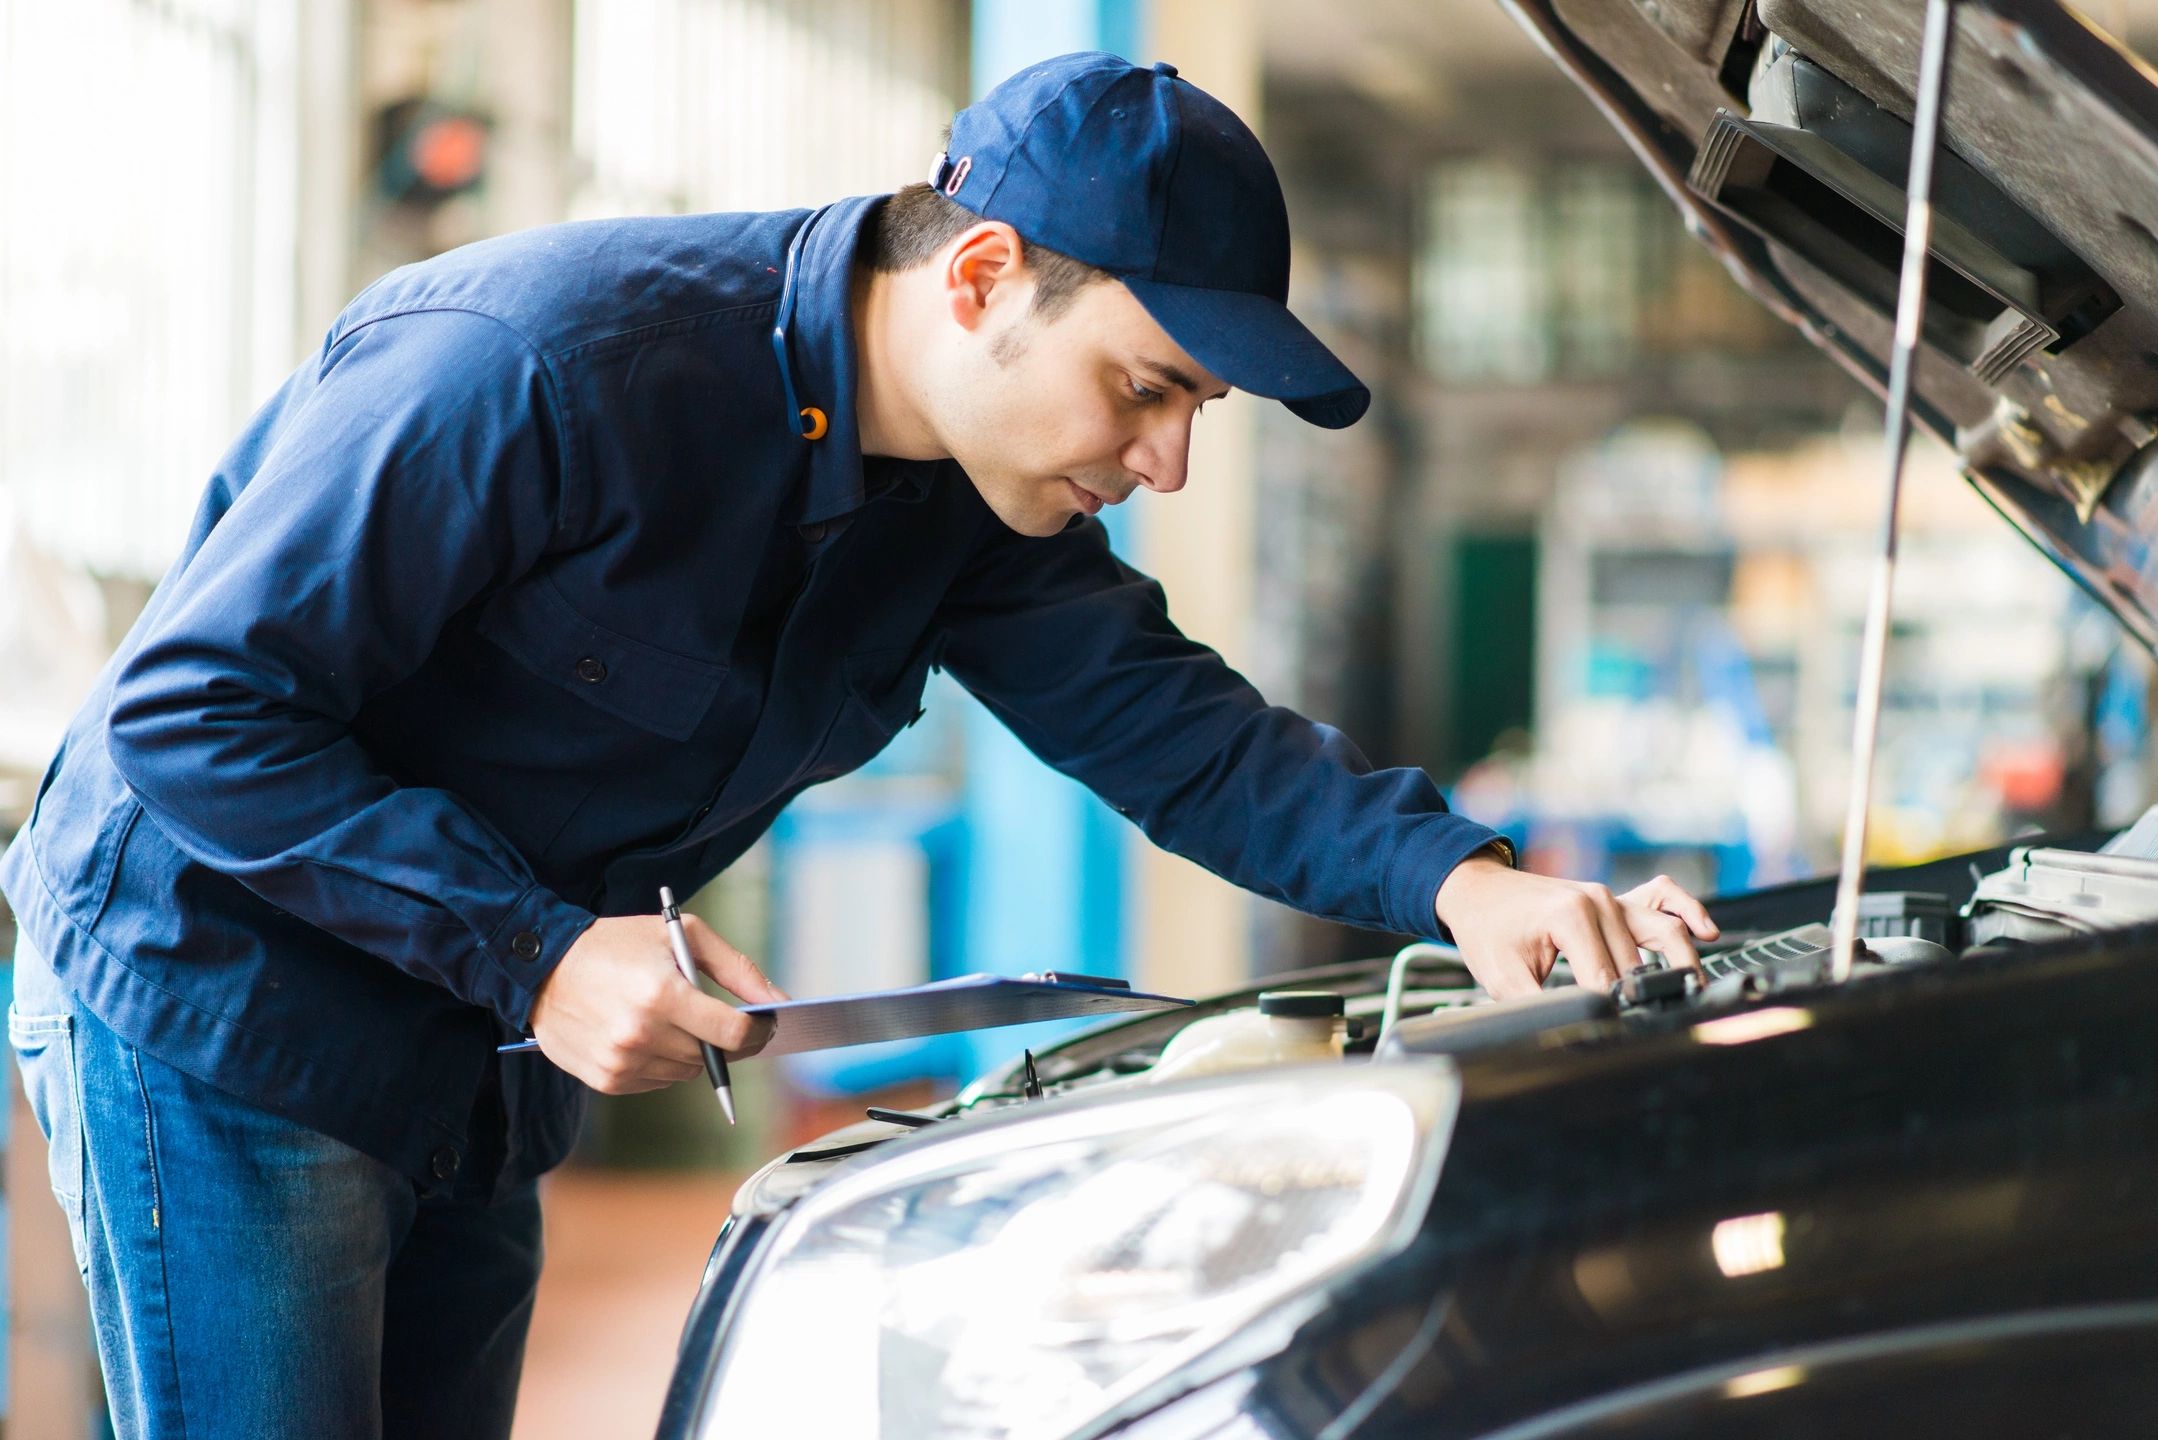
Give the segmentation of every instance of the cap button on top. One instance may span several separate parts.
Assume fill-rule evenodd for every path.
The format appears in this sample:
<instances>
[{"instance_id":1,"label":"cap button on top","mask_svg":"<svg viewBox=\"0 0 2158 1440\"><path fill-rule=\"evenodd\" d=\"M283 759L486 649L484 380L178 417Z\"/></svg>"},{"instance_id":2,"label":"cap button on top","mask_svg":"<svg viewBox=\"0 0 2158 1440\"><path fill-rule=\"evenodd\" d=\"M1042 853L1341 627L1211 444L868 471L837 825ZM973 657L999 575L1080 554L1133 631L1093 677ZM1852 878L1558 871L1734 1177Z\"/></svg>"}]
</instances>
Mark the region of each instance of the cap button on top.
<instances>
[{"instance_id":1,"label":"cap button on top","mask_svg":"<svg viewBox=\"0 0 2158 1440\"><path fill-rule=\"evenodd\" d=\"M578 678L587 683L597 684L604 680L608 673L607 668L602 661L594 657L587 656L579 660L574 668Z\"/></svg>"},{"instance_id":2,"label":"cap button on top","mask_svg":"<svg viewBox=\"0 0 2158 1440\"><path fill-rule=\"evenodd\" d=\"M1155 63L1152 67L1153 72L1168 78L1175 78L1178 74L1177 67L1169 62L1164 61Z\"/></svg>"}]
</instances>

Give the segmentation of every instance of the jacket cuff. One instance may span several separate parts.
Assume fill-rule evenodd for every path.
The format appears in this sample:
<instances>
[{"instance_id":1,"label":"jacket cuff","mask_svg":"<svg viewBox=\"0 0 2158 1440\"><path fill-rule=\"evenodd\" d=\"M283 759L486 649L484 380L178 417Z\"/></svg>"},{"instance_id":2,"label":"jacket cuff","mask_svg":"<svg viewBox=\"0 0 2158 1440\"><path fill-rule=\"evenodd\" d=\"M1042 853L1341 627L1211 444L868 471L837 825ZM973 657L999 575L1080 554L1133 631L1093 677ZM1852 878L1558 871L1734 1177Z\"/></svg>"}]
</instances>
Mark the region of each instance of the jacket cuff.
<instances>
[{"instance_id":1,"label":"jacket cuff","mask_svg":"<svg viewBox=\"0 0 2158 1440\"><path fill-rule=\"evenodd\" d=\"M576 940L597 920L593 913L562 901L544 886L535 884L527 889L484 942L485 964L477 999L496 1011L508 1025L526 1034L531 1009L538 989Z\"/></svg>"},{"instance_id":2,"label":"jacket cuff","mask_svg":"<svg viewBox=\"0 0 2158 1440\"><path fill-rule=\"evenodd\" d=\"M1516 863L1513 843L1499 832L1458 815L1444 814L1426 819L1403 838L1389 863L1381 900L1389 927L1397 932L1451 944L1451 938L1437 920L1436 898L1441 885L1458 863L1484 850L1495 848L1510 866Z\"/></svg>"}]
</instances>

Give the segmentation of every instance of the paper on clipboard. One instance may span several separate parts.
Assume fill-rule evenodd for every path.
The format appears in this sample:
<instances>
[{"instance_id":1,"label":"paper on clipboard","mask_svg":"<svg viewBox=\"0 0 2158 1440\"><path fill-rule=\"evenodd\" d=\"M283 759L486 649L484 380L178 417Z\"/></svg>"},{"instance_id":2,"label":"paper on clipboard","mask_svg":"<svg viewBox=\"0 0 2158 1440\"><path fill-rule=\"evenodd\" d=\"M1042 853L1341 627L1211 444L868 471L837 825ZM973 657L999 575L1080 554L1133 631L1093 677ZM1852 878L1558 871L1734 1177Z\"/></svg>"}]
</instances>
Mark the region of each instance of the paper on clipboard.
<instances>
[{"instance_id":1,"label":"paper on clipboard","mask_svg":"<svg viewBox=\"0 0 2158 1440\"><path fill-rule=\"evenodd\" d=\"M759 1058L894 1040L1052 1020L1185 1007L1195 1001L1108 986L1038 978L1014 978L983 973L957 977L903 989L741 1006L745 1014L771 1016L776 1030Z\"/></svg>"}]
</instances>

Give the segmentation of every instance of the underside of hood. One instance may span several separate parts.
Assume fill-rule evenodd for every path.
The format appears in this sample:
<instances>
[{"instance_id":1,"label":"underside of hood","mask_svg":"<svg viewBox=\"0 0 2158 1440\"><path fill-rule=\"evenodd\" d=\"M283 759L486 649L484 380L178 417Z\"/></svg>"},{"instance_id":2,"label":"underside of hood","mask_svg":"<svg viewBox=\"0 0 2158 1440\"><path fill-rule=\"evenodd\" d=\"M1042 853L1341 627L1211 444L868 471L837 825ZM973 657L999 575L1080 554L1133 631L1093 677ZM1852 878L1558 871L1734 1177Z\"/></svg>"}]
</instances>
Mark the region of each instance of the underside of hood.
<instances>
[{"instance_id":1,"label":"underside of hood","mask_svg":"<svg viewBox=\"0 0 2158 1440\"><path fill-rule=\"evenodd\" d=\"M2158 649L2158 222L2158 74L2073 12L2052 4L1965 0L1956 7L1935 182L1927 313L1914 380L1913 419L1956 450L1972 485L2157 654ZM1702 238L1747 288L1878 393L1885 388L1903 236L1903 199L1924 0L1504 0L1507 8L1616 126Z\"/></svg>"}]
</instances>

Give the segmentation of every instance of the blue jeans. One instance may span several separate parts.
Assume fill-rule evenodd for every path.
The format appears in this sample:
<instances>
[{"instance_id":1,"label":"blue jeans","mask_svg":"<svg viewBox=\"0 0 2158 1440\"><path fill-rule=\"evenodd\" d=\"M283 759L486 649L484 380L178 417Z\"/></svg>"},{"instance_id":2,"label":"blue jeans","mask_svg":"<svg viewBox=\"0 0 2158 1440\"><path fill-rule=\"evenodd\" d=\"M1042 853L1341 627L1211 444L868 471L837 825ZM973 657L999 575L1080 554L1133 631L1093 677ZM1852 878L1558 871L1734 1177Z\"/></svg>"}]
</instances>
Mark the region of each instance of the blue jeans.
<instances>
[{"instance_id":1,"label":"blue jeans","mask_svg":"<svg viewBox=\"0 0 2158 1440\"><path fill-rule=\"evenodd\" d=\"M423 1197L406 1177L350 1146L236 1099L127 1045L77 1003L26 944L19 948L9 1030L36 1119L49 1144L51 1186L65 1213L93 1316L114 1431L123 1440L145 1437L507 1437L542 1254L536 1185L494 1204Z\"/></svg>"}]
</instances>

